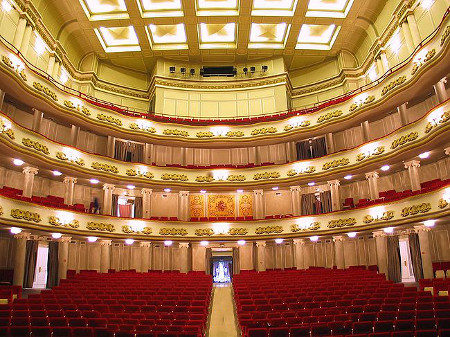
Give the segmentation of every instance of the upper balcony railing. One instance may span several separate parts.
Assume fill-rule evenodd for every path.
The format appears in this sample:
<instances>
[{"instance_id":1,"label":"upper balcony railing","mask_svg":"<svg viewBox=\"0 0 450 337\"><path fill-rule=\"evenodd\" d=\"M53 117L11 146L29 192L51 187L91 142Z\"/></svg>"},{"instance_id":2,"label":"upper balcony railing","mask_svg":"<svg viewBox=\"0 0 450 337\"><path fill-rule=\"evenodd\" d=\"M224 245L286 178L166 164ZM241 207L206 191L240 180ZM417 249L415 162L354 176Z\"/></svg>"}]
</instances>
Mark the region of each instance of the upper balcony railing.
<instances>
[{"instance_id":1,"label":"upper balcony railing","mask_svg":"<svg viewBox=\"0 0 450 337\"><path fill-rule=\"evenodd\" d=\"M448 7L440 23L435 30L424 39L405 60L392 67L384 74L376 80L354 90L333 98L312 104L308 107L298 110L288 110L271 113L263 113L243 118L225 118L205 119L193 118L189 116L178 115L174 116L148 111L106 101L81 92L65 85L55 79L43 70L37 67L27 60L22 53L2 36L0 34L0 40L27 65L29 69L39 76L46 79L61 91L74 96L96 106L108 109L126 116L144 118L155 121L176 123L193 125L228 124L226 125L234 124L238 125L279 120L294 116L314 113L325 108L345 102L349 100L353 97L378 85L393 73L410 62L417 52L435 36L441 28L450 11Z\"/></svg>"}]
</instances>

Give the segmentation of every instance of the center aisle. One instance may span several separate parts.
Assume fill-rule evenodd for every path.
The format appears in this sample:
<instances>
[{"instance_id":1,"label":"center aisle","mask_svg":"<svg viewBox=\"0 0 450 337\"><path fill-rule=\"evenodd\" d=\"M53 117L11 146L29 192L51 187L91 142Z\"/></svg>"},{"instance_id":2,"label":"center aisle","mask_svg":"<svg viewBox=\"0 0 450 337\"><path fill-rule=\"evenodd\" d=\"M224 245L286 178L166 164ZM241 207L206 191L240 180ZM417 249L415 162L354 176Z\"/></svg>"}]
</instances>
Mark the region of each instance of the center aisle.
<instances>
[{"instance_id":1,"label":"center aisle","mask_svg":"<svg viewBox=\"0 0 450 337\"><path fill-rule=\"evenodd\" d=\"M213 301L211 307L211 315L208 334L209 337L237 337L241 335L238 332L237 322L235 314L231 284L222 284L213 288Z\"/></svg>"}]
</instances>

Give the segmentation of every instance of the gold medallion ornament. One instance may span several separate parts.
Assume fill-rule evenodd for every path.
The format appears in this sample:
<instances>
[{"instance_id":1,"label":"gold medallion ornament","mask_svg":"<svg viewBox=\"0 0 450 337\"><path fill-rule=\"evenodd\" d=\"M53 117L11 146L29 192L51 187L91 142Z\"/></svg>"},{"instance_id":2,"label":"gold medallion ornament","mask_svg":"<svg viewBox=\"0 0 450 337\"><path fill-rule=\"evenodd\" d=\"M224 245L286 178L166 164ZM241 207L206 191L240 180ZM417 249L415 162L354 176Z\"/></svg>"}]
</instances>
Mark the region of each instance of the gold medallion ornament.
<instances>
[{"instance_id":1,"label":"gold medallion ornament","mask_svg":"<svg viewBox=\"0 0 450 337\"><path fill-rule=\"evenodd\" d=\"M374 156L377 156L385 152L385 147L383 146L379 146L373 151L369 153L361 153L357 155L356 160L359 162Z\"/></svg>"},{"instance_id":2,"label":"gold medallion ornament","mask_svg":"<svg viewBox=\"0 0 450 337\"><path fill-rule=\"evenodd\" d=\"M265 226L261 227L257 227L254 232L258 235L264 234L281 233L283 232L283 230L282 226Z\"/></svg>"},{"instance_id":3,"label":"gold medallion ornament","mask_svg":"<svg viewBox=\"0 0 450 337\"><path fill-rule=\"evenodd\" d=\"M332 160L334 161L324 163L322 168L323 170L327 170L331 169L348 165L350 162L348 158L340 158L342 159Z\"/></svg>"},{"instance_id":4,"label":"gold medallion ornament","mask_svg":"<svg viewBox=\"0 0 450 337\"><path fill-rule=\"evenodd\" d=\"M139 172L135 169L127 169L126 171L126 175L133 177L137 176L139 177L143 177L149 179L153 179L154 177L154 175L150 172L147 171L143 172Z\"/></svg>"},{"instance_id":5,"label":"gold medallion ornament","mask_svg":"<svg viewBox=\"0 0 450 337\"><path fill-rule=\"evenodd\" d=\"M36 141L34 141L28 138L23 138L22 140L22 144L26 146L34 149L47 155L49 154L49 151L47 146L43 145Z\"/></svg>"},{"instance_id":6,"label":"gold medallion ornament","mask_svg":"<svg viewBox=\"0 0 450 337\"><path fill-rule=\"evenodd\" d=\"M13 129L12 131L11 126L7 125L4 120L0 120L0 134L5 135L8 137L12 140L16 139L15 138L15 135Z\"/></svg>"},{"instance_id":7,"label":"gold medallion ornament","mask_svg":"<svg viewBox=\"0 0 450 337\"><path fill-rule=\"evenodd\" d=\"M276 171L272 171L274 172L270 172L258 173L253 176L253 180L260 180L271 179L275 179L280 177L280 173Z\"/></svg>"},{"instance_id":8,"label":"gold medallion ornament","mask_svg":"<svg viewBox=\"0 0 450 337\"><path fill-rule=\"evenodd\" d=\"M437 127L441 124L443 124L449 121L450 119L450 111L445 111L441 116L439 119L433 121L433 124L432 122L428 122L425 128L425 133L429 133L433 128Z\"/></svg>"},{"instance_id":9,"label":"gold medallion ornament","mask_svg":"<svg viewBox=\"0 0 450 337\"><path fill-rule=\"evenodd\" d=\"M277 132L277 128L275 127L269 127L265 128L260 128L252 130L251 135L255 136L259 135L272 134Z\"/></svg>"},{"instance_id":10,"label":"gold medallion ornament","mask_svg":"<svg viewBox=\"0 0 450 337\"><path fill-rule=\"evenodd\" d=\"M446 208L449 204L449 202L443 198L442 197L439 201L438 206L441 210L442 209Z\"/></svg>"},{"instance_id":11,"label":"gold medallion ornament","mask_svg":"<svg viewBox=\"0 0 450 337\"><path fill-rule=\"evenodd\" d=\"M141 130L145 131L149 133L156 133L156 129L155 128L150 126L142 128L136 123L130 123L130 129L135 130Z\"/></svg>"},{"instance_id":12,"label":"gold medallion ornament","mask_svg":"<svg viewBox=\"0 0 450 337\"><path fill-rule=\"evenodd\" d=\"M2 61L10 68L14 70L15 70L16 74L17 72L22 79L22 80L27 81L27 77L23 67L15 66L14 65L9 57L2 55Z\"/></svg>"},{"instance_id":13,"label":"gold medallion ornament","mask_svg":"<svg viewBox=\"0 0 450 337\"><path fill-rule=\"evenodd\" d=\"M197 176L195 180L197 182L211 182L215 180L214 177L210 176Z\"/></svg>"},{"instance_id":14,"label":"gold medallion ornament","mask_svg":"<svg viewBox=\"0 0 450 337\"><path fill-rule=\"evenodd\" d=\"M88 222L86 226L87 229L90 230L102 231L113 232L115 231L115 227L113 224L105 223Z\"/></svg>"},{"instance_id":15,"label":"gold medallion ornament","mask_svg":"<svg viewBox=\"0 0 450 337\"><path fill-rule=\"evenodd\" d=\"M91 164L91 167L96 170L108 172L114 173L118 173L119 171L117 167L113 165L96 162L95 162Z\"/></svg>"},{"instance_id":16,"label":"gold medallion ornament","mask_svg":"<svg viewBox=\"0 0 450 337\"><path fill-rule=\"evenodd\" d=\"M52 100L57 101L58 101L58 99L56 93L52 91L47 87L37 82L33 82L33 87L37 90L43 93L47 96L49 96Z\"/></svg>"},{"instance_id":17,"label":"gold medallion ornament","mask_svg":"<svg viewBox=\"0 0 450 337\"><path fill-rule=\"evenodd\" d=\"M414 65L412 70L411 75L415 75L420 68L426 63L434 57L436 53L435 49L431 49L433 50L428 51L424 58L423 59L419 58L418 61L414 62Z\"/></svg>"},{"instance_id":18,"label":"gold medallion ornament","mask_svg":"<svg viewBox=\"0 0 450 337\"><path fill-rule=\"evenodd\" d=\"M349 109L350 112L353 112L360 109L361 108L365 105L372 103L375 99L375 96L372 95L365 98L364 101L362 101L355 103L352 104Z\"/></svg>"},{"instance_id":19,"label":"gold medallion ornament","mask_svg":"<svg viewBox=\"0 0 450 337\"><path fill-rule=\"evenodd\" d=\"M335 118L339 117L344 113L340 110L336 110L332 112L329 112L318 117L317 122L317 123L321 123Z\"/></svg>"},{"instance_id":20,"label":"gold medallion ornament","mask_svg":"<svg viewBox=\"0 0 450 337\"><path fill-rule=\"evenodd\" d=\"M57 158L63 161L68 161L76 164L80 166L84 166L85 164L84 160L83 159L78 157L70 159L69 161L69 159L65 153L59 151L57 152L56 153L56 158Z\"/></svg>"},{"instance_id":21,"label":"gold medallion ornament","mask_svg":"<svg viewBox=\"0 0 450 337\"><path fill-rule=\"evenodd\" d=\"M298 174L303 174L301 173L310 174L316 171L315 166L309 166L306 168L301 170L293 169L292 169L287 172L287 176L292 177L292 176L296 176Z\"/></svg>"},{"instance_id":22,"label":"gold medallion ornament","mask_svg":"<svg viewBox=\"0 0 450 337\"><path fill-rule=\"evenodd\" d=\"M186 228L161 228L159 232L160 235L165 236L186 236L188 233Z\"/></svg>"},{"instance_id":23,"label":"gold medallion ornament","mask_svg":"<svg viewBox=\"0 0 450 337\"><path fill-rule=\"evenodd\" d=\"M128 234L142 234L149 235L152 233L152 229L149 227L145 227L141 230L135 231L132 227L128 225L123 225L122 228L122 232Z\"/></svg>"},{"instance_id":24,"label":"gold medallion ornament","mask_svg":"<svg viewBox=\"0 0 450 337\"><path fill-rule=\"evenodd\" d=\"M231 138L236 137L242 137L244 136L244 132L240 131L228 131L226 134L226 136Z\"/></svg>"},{"instance_id":25,"label":"gold medallion ornament","mask_svg":"<svg viewBox=\"0 0 450 337\"><path fill-rule=\"evenodd\" d=\"M421 213L426 213L430 211L431 209L431 203L423 203L419 205L415 205L408 207L403 208L401 214L402 217L406 217L410 215L415 215Z\"/></svg>"},{"instance_id":26,"label":"gold medallion ornament","mask_svg":"<svg viewBox=\"0 0 450 337\"><path fill-rule=\"evenodd\" d=\"M201 138L209 138L214 137L214 133L210 131L199 131L201 132L197 132L196 137Z\"/></svg>"},{"instance_id":27,"label":"gold medallion ornament","mask_svg":"<svg viewBox=\"0 0 450 337\"><path fill-rule=\"evenodd\" d=\"M372 215L367 215L363 218L363 222L367 224L374 222L384 221L388 221L392 219L394 216L394 212L392 211L387 211L383 213L382 216L378 217L378 216L373 217Z\"/></svg>"},{"instance_id":28,"label":"gold medallion ornament","mask_svg":"<svg viewBox=\"0 0 450 337\"><path fill-rule=\"evenodd\" d=\"M407 143L416 140L418 137L419 136L417 131L413 131L415 132L410 132L408 135L402 136L398 139L395 139L392 143L391 145L391 149L395 149L400 146L402 146Z\"/></svg>"},{"instance_id":29,"label":"gold medallion ornament","mask_svg":"<svg viewBox=\"0 0 450 337\"><path fill-rule=\"evenodd\" d=\"M198 236L213 236L214 234L214 230L210 228L205 228L207 229L196 229L195 231L195 235Z\"/></svg>"},{"instance_id":30,"label":"gold medallion ornament","mask_svg":"<svg viewBox=\"0 0 450 337\"><path fill-rule=\"evenodd\" d=\"M354 226L356 223L356 219L352 217L350 218L334 220L330 220L327 226L329 228L338 228Z\"/></svg>"},{"instance_id":31,"label":"gold medallion ornament","mask_svg":"<svg viewBox=\"0 0 450 337\"><path fill-rule=\"evenodd\" d=\"M406 76L404 75L391 82L386 86L382 89L382 96L383 96L396 87L401 85L402 84L406 81Z\"/></svg>"},{"instance_id":32,"label":"gold medallion ornament","mask_svg":"<svg viewBox=\"0 0 450 337\"><path fill-rule=\"evenodd\" d=\"M55 226L75 228L79 228L79 221L74 219L69 222L65 223L61 222L61 221L58 217L54 216L50 216L49 218L49 222L50 224Z\"/></svg>"},{"instance_id":33,"label":"gold medallion ornament","mask_svg":"<svg viewBox=\"0 0 450 337\"><path fill-rule=\"evenodd\" d=\"M186 175L182 174L173 174L165 173L161 175L161 179L164 180L182 181L188 181L188 177Z\"/></svg>"},{"instance_id":34,"label":"gold medallion ornament","mask_svg":"<svg viewBox=\"0 0 450 337\"><path fill-rule=\"evenodd\" d=\"M97 114L97 119L99 119L101 121L105 121L109 123L114 124L118 126L122 126L122 121L118 118L117 118L103 114Z\"/></svg>"},{"instance_id":35,"label":"gold medallion ornament","mask_svg":"<svg viewBox=\"0 0 450 337\"><path fill-rule=\"evenodd\" d=\"M231 228L228 230L228 234L234 236L240 236L247 235L248 233L248 229L246 228Z\"/></svg>"},{"instance_id":36,"label":"gold medallion ornament","mask_svg":"<svg viewBox=\"0 0 450 337\"><path fill-rule=\"evenodd\" d=\"M285 131L289 131L293 129L303 128L306 127L310 126L311 122L309 121L302 121L301 123L297 124L291 124L285 125L284 130Z\"/></svg>"},{"instance_id":37,"label":"gold medallion ornament","mask_svg":"<svg viewBox=\"0 0 450 337\"><path fill-rule=\"evenodd\" d=\"M245 176L243 175L229 175L227 178L228 181L233 182L241 182L246 180Z\"/></svg>"},{"instance_id":38,"label":"gold medallion ornament","mask_svg":"<svg viewBox=\"0 0 450 337\"><path fill-rule=\"evenodd\" d=\"M64 103L65 106L70 109L75 110L82 113L87 116L90 116L91 114L88 108L79 105L75 105L75 103L71 101L65 100Z\"/></svg>"},{"instance_id":39,"label":"gold medallion ornament","mask_svg":"<svg viewBox=\"0 0 450 337\"><path fill-rule=\"evenodd\" d=\"M189 135L190 134L186 131L175 129L165 129L163 132L164 136L165 135L171 136L169 135L175 136L188 137Z\"/></svg>"},{"instance_id":40,"label":"gold medallion ornament","mask_svg":"<svg viewBox=\"0 0 450 337\"><path fill-rule=\"evenodd\" d=\"M21 219L38 223L39 222L41 221L41 218L39 214L34 212L26 211L18 209L12 209L10 214L11 216L12 217L16 219Z\"/></svg>"},{"instance_id":41,"label":"gold medallion ornament","mask_svg":"<svg viewBox=\"0 0 450 337\"><path fill-rule=\"evenodd\" d=\"M450 26L447 26L441 38L440 42L440 46L442 47L447 39L450 35Z\"/></svg>"},{"instance_id":42,"label":"gold medallion ornament","mask_svg":"<svg viewBox=\"0 0 450 337\"><path fill-rule=\"evenodd\" d=\"M290 228L291 230L291 232L298 233L296 232L313 231L320 229L320 223L318 222L312 222L312 223L305 227L304 226L300 226L297 224L292 224Z\"/></svg>"}]
</instances>

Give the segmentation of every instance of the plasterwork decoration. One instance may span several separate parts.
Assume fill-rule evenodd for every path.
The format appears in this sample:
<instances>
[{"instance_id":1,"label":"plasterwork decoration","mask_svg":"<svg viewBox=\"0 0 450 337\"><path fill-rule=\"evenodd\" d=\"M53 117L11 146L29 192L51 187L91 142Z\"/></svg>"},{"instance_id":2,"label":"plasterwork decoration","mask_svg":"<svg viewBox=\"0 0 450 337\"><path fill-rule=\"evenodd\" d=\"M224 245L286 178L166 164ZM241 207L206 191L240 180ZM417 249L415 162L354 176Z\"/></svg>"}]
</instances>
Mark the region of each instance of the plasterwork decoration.
<instances>
[{"instance_id":1,"label":"plasterwork decoration","mask_svg":"<svg viewBox=\"0 0 450 337\"><path fill-rule=\"evenodd\" d=\"M170 81L163 79L156 79L155 85L158 86L172 87L181 88L190 88L204 90L217 90L228 89L232 88L235 89L256 87L272 85L280 83L284 83L286 81L285 77L280 77L278 78L259 81L241 83L227 84L229 83L223 84L194 84Z\"/></svg>"},{"instance_id":2,"label":"plasterwork decoration","mask_svg":"<svg viewBox=\"0 0 450 337\"><path fill-rule=\"evenodd\" d=\"M193 218L197 218L204 217L205 211L205 199L203 194L191 194L189 195L190 209L190 217Z\"/></svg>"},{"instance_id":3,"label":"plasterwork decoration","mask_svg":"<svg viewBox=\"0 0 450 337\"><path fill-rule=\"evenodd\" d=\"M228 195L212 194L214 195L207 194L207 211L208 217L235 217L235 195Z\"/></svg>"},{"instance_id":4,"label":"plasterwork decoration","mask_svg":"<svg viewBox=\"0 0 450 337\"><path fill-rule=\"evenodd\" d=\"M253 180L260 180L271 179L275 179L280 177L280 173L276 171L272 172L270 172L258 173L253 176Z\"/></svg>"},{"instance_id":5,"label":"plasterwork decoration","mask_svg":"<svg viewBox=\"0 0 450 337\"><path fill-rule=\"evenodd\" d=\"M356 219L351 217L351 218L342 219L334 220L330 220L327 226L329 228L338 228L354 226L356 223Z\"/></svg>"},{"instance_id":6,"label":"plasterwork decoration","mask_svg":"<svg viewBox=\"0 0 450 337\"><path fill-rule=\"evenodd\" d=\"M259 135L272 134L277 132L277 128L275 127L268 127L266 128L261 128L255 129L251 131L251 135L255 136Z\"/></svg>"},{"instance_id":7,"label":"plasterwork decoration","mask_svg":"<svg viewBox=\"0 0 450 337\"><path fill-rule=\"evenodd\" d=\"M134 176L143 177L149 179L153 179L154 177L154 175L150 172L147 171L143 172L139 172L135 169L127 169L126 171L126 175L134 177Z\"/></svg>"},{"instance_id":8,"label":"plasterwork decoration","mask_svg":"<svg viewBox=\"0 0 450 337\"><path fill-rule=\"evenodd\" d=\"M4 211L3 213L3 208L4 207L0 206L0 216L3 215Z\"/></svg>"},{"instance_id":9,"label":"plasterwork decoration","mask_svg":"<svg viewBox=\"0 0 450 337\"><path fill-rule=\"evenodd\" d=\"M295 169L292 169L287 172L287 176L292 177L298 174L303 174L301 173L309 174L313 173L316 170L314 166L310 166L305 169L300 171Z\"/></svg>"},{"instance_id":10,"label":"plasterwork decoration","mask_svg":"<svg viewBox=\"0 0 450 337\"><path fill-rule=\"evenodd\" d=\"M16 219L21 219L38 223L41 221L41 218L39 214L34 212L26 211L18 209L12 209L10 214L11 216L12 217Z\"/></svg>"},{"instance_id":11,"label":"plasterwork decoration","mask_svg":"<svg viewBox=\"0 0 450 337\"><path fill-rule=\"evenodd\" d=\"M127 225L123 225L122 228L122 232L128 234L142 234L149 235L152 233L152 229L149 227L145 227L141 230L143 231L137 231L133 230L131 226Z\"/></svg>"},{"instance_id":12,"label":"plasterwork decoration","mask_svg":"<svg viewBox=\"0 0 450 337\"><path fill-rule=\"evenodd\" d=\"M248 234L248 229L246 228L231 228L228 230L228 234L234 236L238 235L239 236L243 236Z\"/></svg>"},{"instance_id":13,"label":"plasterwork decoration","mask_svg":"<svg viewBox=\"0 0 450 337\"><path fill-rule=\"evenodd\" d=\"M238 137L242 137L244 136L244 132L240 131L228 131L226 134L226 136L231 138Z\"/></svg>"},{"instance_id":14,"label":"plasterwork decoration","mask_svg":"<svg viewBox=\"0 0 450 337\"><path fill-rule=\"evenodd\" d=\"M26 146L34 149L47 155L49 154L49 151L47 146L43 145L36 141L34 141L28 138L23 138L22 140L22 144Z\"/></svg>"},{"instance_id":15,"label":"plasterwork decoration","mask_svg":"<svg viewBox=\"0 0 450 337\"><path fill-rule=\"evenodd\" d=\"M25 81L27 81L27 77L25 72L23 68L22 69L19 67L14 66L10 58L6 56L3 55L2 58L3 63L4 63L10 68L14 70L15 70L15 72L19 74L21 78Z\"/></svg>"},{"instance_id":16,"label":"plasterwork decoration","mask_svg":"<svg viewBox=\"0 0 450 337\"><path fill-rule=\"evenodd\" d=\"M0 120L0 133L5 135L7 136L12 140L16 139L15 138L15 135L13 130L9 126L5 124L3 120Z\"/></svg>"},{"instance_id":17,"label":"plasterwork decoration","mask_svg":"<svg viewBox=\"0 0 450 337\"><path fill-rule=\"evenodd\" d=\"M49 219L49 223L52 225L62 227L78 228L79 228L79 221L74 219L67 223L65 223L61 222L59 218L55 216L50 216Z\"/></svg>"},{"instance_id":18,"label":"plasterwork decoration","mask_svg":"<svg viewBox=\"0 0 450 337\"><path fill-rule=\"evenodd\" d=\"M86 226L87 229L90 230L105 231L110 232L114 232L115 230L115 226L112 224L104 223L88 222Z\"/></svg>"},{"instance_id":19,"label":"plasterwork decoration","mask_svg":"<svg viewBox=\"0 0 450 337\"><path fill-rule=\"evenodd\" d=\"M447 26L441 38L440 42L440 46L442 47L447 39L450 35L450 26Z\"/></svg>"},{"instance_id":20,"label":"plasterwork decoration","mask_svg":"<svg viewBox=\"0 0 450 337\"><path fill-rule=\"evenodd\" d=\"M387 211L383 213L382 216L378 217L379 216L374 217L370 215L366 215L363 219L363 222L367 224L374 222L384 221L388 221L394 218L394 212L392 211Z\"/></svg>"},{"instance_id":21,"label":"plasterwork decoration","mask_svg":"<svg viewBox=\"0 0 450 337\"><path fill-rule=\"evenodd\" d=\"M95 162L91 164L91 167L96 170L108 172L114 173L118 173L119 171L117 167L113 165L100 163L99 162Z\"/></svg>"},{"instance_id":22,"label":"plasterwork decoration","mask_svg":"<svg viewBox=\"0 0 450 337\"><path fill-rule=\"evenodd\" d=\"M444 112L438 121L435 121L434 119L433 123L429 122L427 124L425 129L425 133L429 133L432 129L438 126L440 125L438 124L443 124L449 121L450 119L450 111L445 111L447 112Z\"/></svg>"},{"instance_id":23,"label":"plasterwork decoration","mask_svg":"<svg viewBox=\"0 0 450 337\"><path fill-rule=\"evenodd\" d=\"M150 126L145 128L141 128L137 123L130 123L130 129L135 130L141 130L145 131L149 133L156 133L156 129L155 128Z\"/></svg>"},{"instance_id":24,"label":"plasterwork decoration","mask_svg":"<svg viewBox=\"0 0 450 337\"><path fill-rule=\"evenodd\" d=\"M363 101L356 103L354 103L350 106L349 111L352 112L353 112L359 109L365 105L372 103L375 99L375 96L371 95L370 95Z\"/></svg>"},{"instance_id":25,"label":"plasterwork decoration","mask_svg":"<svg viewBox=\"0 0 450 337\"><path fill-rule=\"evenodd\" d=\"M418 61L414 62L414 65L411 74L412 75L416 74L419 69L426 63L434 57L436 53L435 49L431 49L433 50L428 51L424 58L425 59L419 59Z\"/></svg>"},{"instance_id":26,"label":"plasterwork decoration","mask_svg":"<svg viewBox=\"0 0 450 337\"><path fill-rule=\"evenodd\" d=\"M122 126L122 121L118 118L117 118L103 114L97 114L97 119L99 119L101 121L105 121L109 123L114 124L118 126Z\"/></svg>"},{"instance_id":27,"label":"plasterwork decoration","mask_svg":"<svg viewBox=\"0 0 450 337\"><path fill-rule=\"evenodd\" d=\"M297 125L295 125L289 124L284 126L284 131L289 131L293 129L303 128L306 127L310 126L311 122L309 121L304 121Z\"/></svg>"},{"instance_id":28,"label":"plasterwork decoration","mask_svg":"<svg viewBox=\"0 0 450 337\"><path fill-rule=\"evenodd\" d=\"M210 182L214 181L214 177L210 176L197 176L195 180L197 182Z\"/></svg>"},{"instance_id":29,"label":"plasterwork decoration","mask_svg":"<svg viewBox=\"0 0 450 337\"><path fill-rule=\"evenodd\" d=\"M201 132L197 132L196 137L201 138L209 138L214 137L214 133L210 131L199 131Z\"/></svg>"},{"instance_id":30,"label":"plasterwork decoration","mask_svg":"<svg viewBox=\"0 0 450 337\"><path fill-rule=\"evenodd\" d=\"M65 106L70 109L75 110L82 113L87 116L90 116L91 114L88 108L84 107L85 106L76 105L71 101L65 100L64 103Z\"/></svg>"},{"instance_id":31,"label":"plasterwork decoration","mask_svg":"<svg viewBox=\"0 0 450 337\"><path fill-rule=\"evenodd\" d=\"M320 223L318 222L312 222L311 224L306 227L302 227L297 224L292 224L290 228L291 228L291 232L298 233L296 232L313 231L320 229Z\"/></svg>"},{"instance_id":32,"label":"plasterwork decoration","mask_svg":"<svg viewBox=\"0 0 450 337\"><path fill-rule=\"evenodd\" d=\"M318 117L317 122L317 123L321 123L335 118L339 117L344 113L340 110L336 110L332 112L329 112Z\"/></svg>"},{"instance_id":33,"label":"plasterwork decoration","mask_svg":"<svg viewBox=\"0 0 450 337\"><path fill-rule=\"evenodd\" d=\"M385 147L383 146L378 146L373 152L369 153L361 153L357 155L356 160L359 162L374 156L380 155L380 154L384 153L385 149Z\"/></svg>"},{"instance_id":34,"label":"plasterwork decoration","mask_svg":"<svg viewBox=\"0 0 450 337\"><path fill-rule=\"evenodd\" d=\"M243 175L229 175L227 178L228 181L233 182L241 182L246 180L245 176Z\"/></svg>"},{"instance_id":35,"label":"plasterwork decoration","mask_svg":"<svg viewBox=\"0 0 450 337\"><path fill-rule=\"evenodd\" d=\"M419 205L415 205L408 207L403 208L401 214L402 217L406 217L410 215L415 215L421 213L426 213L430 211L431 209L431 203L423 203Z\"/></svg>"},{"instance_id":36,"label":"plasterwork decoration","mask_svg":"<svg viewBox=\"0 0 450 337\"><path fill-rule=\"evenodd\" d=\"M441 209L442 209L446 208L449 204L450 203L446 200L442 198L439 201L438 207Z\"/></svg>"},{"instance_id":37,"label":"plasterwork decoration","mask_svg":"<svg viewBox=\"0 0 450 337\"><path fill-rule=\"evenodd\" d=\"M389 84L382 89L382 96L383 96L396 87L401 85L402 84L406 81L406 75L402 75L404 76L401 76L395 80L390 82Z\"/></svg>"},{"instance_id":38,"label":"plasterwork decoration","mask_svg":"<svg viewBox=\"0 0 450 337\"><path fill-rule=\"evenodd\" d=\"M198 236L213 236L214 234L214 230L211 228L208 228L204 229L195 229L195 235Z\"/></svg>"},{"instance_id":39,"label":"plasterwork decoration","mask_svg":"<svg viewBox=\"0 0 450 337\"><path fill-rule=\"evenodd\" d=\"M164 135L170 135L175 136L188 137L189 135L190 134L186 131L175 129L165 129L163 132Z\"/></svg>"},{"instance_id":40,"label":"plasterwork decoration","mask_svg":"<svg viewBox=\"0 0 450 337\"><path fill-rule=\"evenodd\" d=\"M188 233L186 228L161 228L159 232L160 235L167 236L186 236Z\"/></svg>"},{"instance_id":41,"label":"plasterwork decoration","mask_svg":"<svg viewBox=\"0 0 450 337\"><path fill-rule=\"evenodd\" d=\"M410 132L408 135L402 136L398 139L394 140L391 145L391 149L395 149L400 146L402 146L407 143L416 140L418 137L419 136L417 131L413 131L415 132Z\"/></svg>"},{"instance_id":42,"label":"plasterwork decoration","mask_svg":"<svg viewBox=\"0 0 450 337\"><path fill-rule=\"evenodd\" d=\"M57 152L56 153L56 158L60 159L61 160L66 161L66 160L70 162L74 163L80 166L84 166L85 164L84 160L83 159L78 157L70 159L69 161L69 159L65 153L59 151Z\"/></svg>"},{"instance_id":43,"label":"plasterwork decoration","mask_svg":"<svg viewBox=\"0 0 450 337\"><path fill-rule=\"evenodd\" d=\"M262 227L258 227L255 229L255 233L259 235L263 234L282 233L283 231L283 230L282 226L266 226Z\"/></svg>"},{"instance_id":44,"label":"plasterwork decoration","mask_svg":"<svg viewBox=\"0 0 450 337\"><path fill-rule=\"evenodd\" d=\"M165 173L161 175L161 179L164 180L182 181L188 181L188 177L186 175L182 174L173 174Z\"/></svg>"},{"instance_id":45,"label":"plasterwork decoration","mask_svg":"<svg viewBox=\"0 0 450 337\"><path fill-rule=\"evenodd\" d=\"M239 194L238 207L238 213L240 217L251 216L253 215L253 196L250 194Z\"/></svg>"},{"instance_id":46,"label":"plasterwork decoration","mask_svg":"<svg viewBox=\"0 0 450 337\"><path fill-rule=\"evenodd\" d=\"M45 95L49 96L52 100L57 101L58 101L58 99L56 93L52 91L48 88L37 82L33 82L33 87L37 90L44 93Z\"/></svg>"},{"instance_id":47,"label":"plasterwork decoration","mask_svg":"<svg viewBox=\"0 0 450 337\"><path fill-rule=\"evenodd\" d=\"M323 170L327 170L331 169L348 165L350 162L348 158L340 158L342 159L332 160L334 161L324 163L322 168Z\"/></svg>"}]
</instances>

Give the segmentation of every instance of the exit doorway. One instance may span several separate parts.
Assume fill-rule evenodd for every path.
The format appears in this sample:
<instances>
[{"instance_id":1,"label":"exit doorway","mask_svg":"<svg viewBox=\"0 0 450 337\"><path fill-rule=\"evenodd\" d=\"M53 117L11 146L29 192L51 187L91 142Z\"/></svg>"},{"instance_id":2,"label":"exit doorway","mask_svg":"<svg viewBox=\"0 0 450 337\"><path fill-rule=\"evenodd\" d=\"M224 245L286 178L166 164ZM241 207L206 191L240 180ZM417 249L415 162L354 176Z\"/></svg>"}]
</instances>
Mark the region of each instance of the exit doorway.
<instances>
[{"instance_id":1,"label":"exit doorway","mask_svg":"<svg viewBox=\"0 0 450 337\"><path fill-rule=\"evenodd\" d=\"M46 288L47 280L47 272L48 256L49 246L44 243L39 243L37 253L35 273L34 277L33 288L40 288L38 289Z\"/></svg>"},{"instance_id":2,"label":"exit doorway","mask_svg":"<svg viewBox=\"0 0 450 337\"><path fill-rule=\"evenodd\" d=\"M400 254L401 266L401 270L402 282L405 283L415 282L415 278L413 269L412 265L412 261L410 252L409 241L407 237L405 238L400 238L399 241Z\"/></svg>"}]
</instances>

